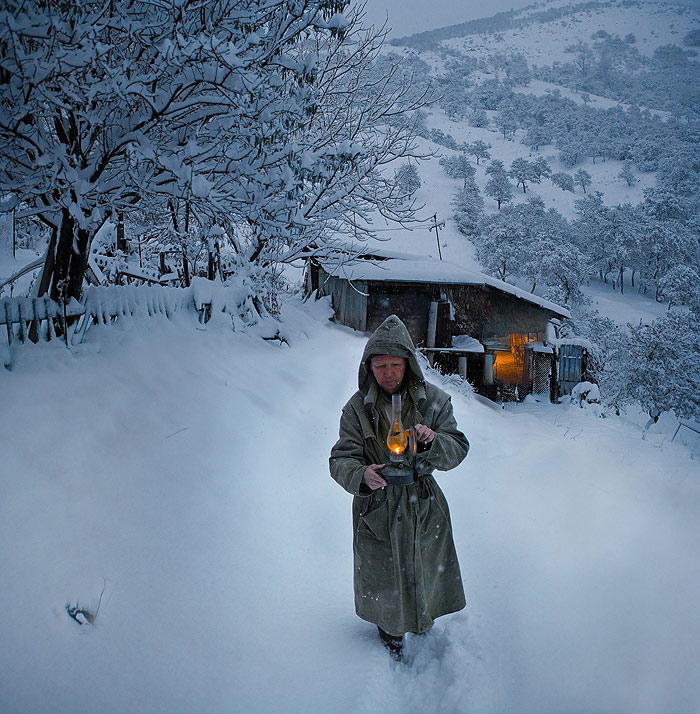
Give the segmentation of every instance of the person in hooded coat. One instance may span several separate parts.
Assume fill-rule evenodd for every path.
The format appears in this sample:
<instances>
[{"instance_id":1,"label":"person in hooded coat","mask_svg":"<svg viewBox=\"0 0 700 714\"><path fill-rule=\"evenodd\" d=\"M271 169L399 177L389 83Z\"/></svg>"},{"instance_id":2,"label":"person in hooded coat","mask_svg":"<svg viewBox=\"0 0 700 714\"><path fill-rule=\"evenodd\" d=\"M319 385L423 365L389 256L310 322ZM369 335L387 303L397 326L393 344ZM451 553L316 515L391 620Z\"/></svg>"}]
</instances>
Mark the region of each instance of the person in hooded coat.
<instances>
[{"instance_id":1,"label":"person in hooded coat","mask_svg":"<svg viewBox=\"0 0 700 714\"><path fill-rule=\"evenodd\" d=\"M447 502L433 475L434 470L446 471L455 467L466 457L469 447L468 438L457 428L449 395L424 379L408 329L397 316L392 315L381 324L368 340L359 368L358 389L343 408L338 440L331 450L330 475L353 496L354 606L359 617L377 625L381 638L394 655L400 656L403 636L407 632L422 634L430 629L436 617L462 609L466 604ZM412 460L414 482L405 485L392 485L381 477L382 469L391 462L391 453L386 443L391 417L391 395L394 391L402 394L402 419L404 426L413 426L418 440L416 453Z\"/></svg>"}]
</instances>

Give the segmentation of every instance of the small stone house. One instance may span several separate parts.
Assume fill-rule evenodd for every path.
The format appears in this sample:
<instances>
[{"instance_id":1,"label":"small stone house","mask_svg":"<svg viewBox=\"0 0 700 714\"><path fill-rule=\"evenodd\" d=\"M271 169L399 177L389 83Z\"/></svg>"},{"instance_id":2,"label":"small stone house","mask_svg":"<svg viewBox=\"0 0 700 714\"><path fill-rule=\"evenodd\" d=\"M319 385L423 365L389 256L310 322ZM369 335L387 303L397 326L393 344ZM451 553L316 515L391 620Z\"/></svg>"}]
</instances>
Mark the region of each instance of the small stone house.
<instances>
[{"instance_id":1,"label":"small stone house","mask_svg":"<svg viewBox=\"0 0 700 714\"><path fill-rule=\"evenodd\" d=\"M461 374L473 384L477 391L492 399L509 400L521 398L532 392L556 397L557 351L553 344L554 333L550 323L570 316L565 308L487 275L449 262L389 252L364 255L349 262L343 258L307 261L305 283L306 292L331 297L336 321L363 332L371 332L391 313L397 314L405 323L417 347L444 371Z\"/></svg>"}]
</instances>

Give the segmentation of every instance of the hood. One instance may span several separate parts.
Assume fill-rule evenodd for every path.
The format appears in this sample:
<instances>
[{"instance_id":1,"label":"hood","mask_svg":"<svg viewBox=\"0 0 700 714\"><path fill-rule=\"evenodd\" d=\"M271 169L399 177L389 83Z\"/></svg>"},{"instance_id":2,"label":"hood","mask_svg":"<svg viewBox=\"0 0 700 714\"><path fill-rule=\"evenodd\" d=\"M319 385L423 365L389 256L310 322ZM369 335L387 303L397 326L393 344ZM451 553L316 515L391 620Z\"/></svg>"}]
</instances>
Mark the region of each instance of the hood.
<instances>
[{"instance_id":1,"label":"hood","mask_svg":"<svg viewBox=\"0 0 700 714\"><path fill-rule=\"evenodd\" d=\"M374 380L369 363L371 357L377 355L392 355L407 358L407 368L404 381L409 383L412 379L423 385L424 378L416 356L416 350L406 326L396 315L391 315L376 329L370 337L365 348L359 368L358 377L358 386L361 391L366 394Z\"/></svg>"}]
</instances>

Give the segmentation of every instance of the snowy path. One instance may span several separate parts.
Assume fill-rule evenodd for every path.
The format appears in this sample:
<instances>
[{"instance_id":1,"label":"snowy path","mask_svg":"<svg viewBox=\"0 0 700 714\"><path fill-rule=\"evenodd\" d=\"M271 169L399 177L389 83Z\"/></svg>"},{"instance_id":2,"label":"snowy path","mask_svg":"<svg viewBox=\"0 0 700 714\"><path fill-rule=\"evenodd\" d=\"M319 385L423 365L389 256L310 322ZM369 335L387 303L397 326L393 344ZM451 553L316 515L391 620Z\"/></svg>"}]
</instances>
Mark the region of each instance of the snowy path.
<instances>
[{"instance_id":1,"label":"snowy path","mask_svg":"<svg viewBox=\"0 0 700 714\"><path fill-rule=\"evenodd\" d=\"M682 448L641 442L638 430L619 419L598 419L577 409L538 404L501 411L455 394L455 414L473 444L467 462L440 479L450 503L469 604L464 612L442 619L425 639L408 641L409 665L393 664L376 641L372 627L353 616L350 499L327 475L327 455L336 437L340 408L355 387L357 363L365 341L357 334L292 310L286 318L296 339L291 348L273 346L213 326L202 332L188 322L160 322L99 331L72 357L56 346L27 347L12 374L0 374L4 435L0 465L0 561L4 572L0 594L0 712L28 712L208 712L405 713L700 712L700 614L697 608L700 541L700 469ZM95 628L80 628L65 615L65 602L96 605L105 579L108 583Z\"/></svg>"}]
</instances>

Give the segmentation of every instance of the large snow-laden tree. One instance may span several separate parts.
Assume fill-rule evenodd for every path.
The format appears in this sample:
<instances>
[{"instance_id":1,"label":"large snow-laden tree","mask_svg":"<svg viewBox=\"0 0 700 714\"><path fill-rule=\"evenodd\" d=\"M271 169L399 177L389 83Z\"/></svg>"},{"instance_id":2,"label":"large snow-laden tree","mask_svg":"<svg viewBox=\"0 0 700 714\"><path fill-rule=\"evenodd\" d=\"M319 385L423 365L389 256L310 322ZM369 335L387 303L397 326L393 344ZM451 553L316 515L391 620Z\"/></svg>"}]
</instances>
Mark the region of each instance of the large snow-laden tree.
<instances>
[{"instance_id":1,"label":"large snow-laden tree","mask_svg":"<svg viewBox=\"0 0 700 714\"><path fill-rule=\"evenodd\" d=\"M387 122L411 106L407 85L389 88L389 81L366 85L361 80L381 44L376 33L361 33L357 12L346 17L347 0L221 0L209 2L151 2L39 4L10 0L0 12L0 174L3 190L13 194L28 214L37 216L52 232L40 288L55 297L80 296L90 243L104 222L136 210L173 206L198 224L201 238L224 233L234 241L244 261L263 261L298 253L314 226L315 246L323 228L341 226L349 212L362 217L379 204L388 213L410 218L410 211L392 180L382 178L378 170L395 157L412 153L410 124L393 133L384 130Z\"/></svg>"},{"instance_id":2,"label":"large snow-laden tree","mask_svg":"<svg viewBox=\"0 0 700 714\"><path fill-rule=\"evenodd\" d=\"M130 209L152 196L185 198L214 222L218 212L246 211L254 223L278 216L285 189L295 189L289 166L290 149L282 143L291 128L301 125L316 103L309 82L313 66L306 66L289 52L306 32L339 30L346 24L339 13L346 3L333 0L178 2L73 3L43 4L9 0L0 14L0 44L2 59L1 169L3 186L51 227L52 234L41 286L54 296L80 296L90 242L104 221Z\"/></svg>"},{"instance_id":3,"label":"large snow-laden tree","mask_svg":"<svg viewBox=\"0 0 700 714\"><path fill-rule=\"evenodd\" d=\"M348 22L341 35L316 33L301 49L316 58L314 81L316 108L304 125L300 140L308 143L309 149L297 157L296 171L303 181L301 199L294 214L294 223L284 242L283 251L278 251L274 240L267 240L261 252L261 259L290 262L310 253L323 254L336 248L333 235L351 235L363 239L372 234L373 221L378 217L402 223L412 220L414 215L412 189L396 179L394 172L400 159L417 160L428 157L417 150L416 138L422 121L420 109L428 103L430 89L415 82L412 70L395 61L387 62L379 57L386 31L363 28L361 8L350 8L344 12Z\"/></svg>"}]
</instances>

